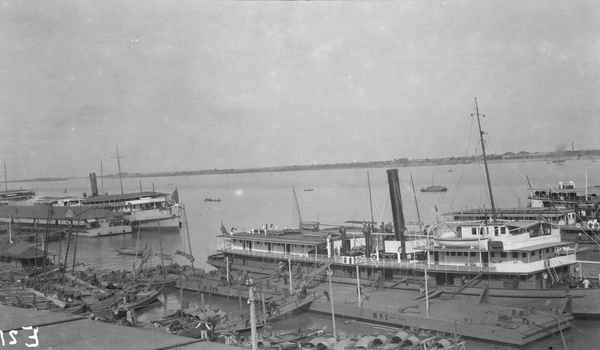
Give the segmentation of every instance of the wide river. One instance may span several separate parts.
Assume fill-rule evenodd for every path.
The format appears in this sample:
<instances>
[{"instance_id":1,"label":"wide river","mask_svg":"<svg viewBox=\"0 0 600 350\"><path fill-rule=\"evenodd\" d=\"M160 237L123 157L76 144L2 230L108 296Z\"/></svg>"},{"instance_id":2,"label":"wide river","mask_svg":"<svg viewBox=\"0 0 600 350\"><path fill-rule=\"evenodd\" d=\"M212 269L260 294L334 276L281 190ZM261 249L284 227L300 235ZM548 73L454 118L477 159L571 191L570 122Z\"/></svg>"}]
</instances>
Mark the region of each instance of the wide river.
<instances>
[{"instance_id":1,"label":"wide river","mask_svg":"<svg viewBox=\"0 0 600 350\"><path fill-rule=\"evenodd\" d=\"M189 251L188 232L196 268L213 269L206 264L207 257L216 247L222 222L227 229L245 230L270 225L280 228L298 226L298 212L294 198L294 188L302 220L319 221L323 225L339 225L348 220L371 220L371 214L376 222L392 222L386 168L354 169L192 176L141 178L123 178L123 186L126 192L153 190L170 193L177 187L180 201L184 205L187 219L179 232L149 231L119 236L79 238L77 246L77 261L89 267L132 270L134 262L133 258L118 255L114 249L125 245L131 248L149 246L153 251L171 255L176 249ZM489 198L483 165L473 163L468 165L405 167L399 168L404 213L407 221L430 223L435 222L437 215L462 208L489 207ZM587 177L589 185L600 185L600 163L593 160L569 160L560 164L544 162L498 162L489 164L494 198L497 207L526 207L529 184L543 188L557 187L559 181L566 183L573 181L577 187L585 187ZM586 349L597 348L600 343L600 321L579 321L574 321L574 326L557 337L550 336L524 349ZM90 181L86 178L61 181L10 184L9 188L35 189L39 196L80 196L83 192L90 193ZM277 323L274 328L286 329L331 322L327 316L310 314L296 314ZM147 312L146 318L159 317L163 311L178 309L180 301L178 291L163 296L164 305ZM111 194L120 193L119 179L98 180L99 189ZM239 302L213 296L208 302L225 309L239 309ZM467 349L510 349L507 347L468 340ZM449 187L448 192L422 193L419 189L434 184ZM199 305L199 299L195 293L184 293L184 302L190 306ZM336 318L337 329L352 331L351 326ZM190 262L179 256L174 260L182 265ZM600 260L597 254L587 254L585 258ZM220 198L220 202L203 201L206 198ZM161 264L160 258L153 258L151 265ZM51 249L58 252L58 243L53 243Z\"/></svg>"}]
</instances>

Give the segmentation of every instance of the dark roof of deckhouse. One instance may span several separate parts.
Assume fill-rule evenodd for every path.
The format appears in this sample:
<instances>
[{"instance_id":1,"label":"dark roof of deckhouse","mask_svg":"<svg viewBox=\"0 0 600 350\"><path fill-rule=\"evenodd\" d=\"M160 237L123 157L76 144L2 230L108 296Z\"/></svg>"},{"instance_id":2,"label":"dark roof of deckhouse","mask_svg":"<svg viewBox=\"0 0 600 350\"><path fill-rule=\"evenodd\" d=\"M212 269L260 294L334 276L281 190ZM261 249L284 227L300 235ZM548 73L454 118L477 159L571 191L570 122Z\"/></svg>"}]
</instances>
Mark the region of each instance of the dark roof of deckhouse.
<instances>
[{"instance_id":1,"label":"dark roof of deckhouse","mask_svg":"<svg viewBox=\"0 0 600 350\"><path fill-rule=\"evenodd\" d=\"M237 233L233 235L220 235L219 237L242 240L258 242L276 243L285 244L310 245L319 245L326 244L327 240L325 238L307 237L302 234L269 235L261 234Z\"/></svg>"},{"instance_id":2,"label":"dark roof of deckhouse","mask_svg":"<svg viewBox=\"0 0 600 350\"><path fill-rule=\"evenodd\" d=\"M553 243L549 243L541 244L519 248L501 250L475 249L477 248L471 249L467 248L461 249L457 248L453 248L450 250L447 248L439 247L441 248L428 248L423 250L429 251L436 252L485 252L490 252L492 253L503 252L507 253L512 252L529 252L549 248L567 246L573 244L569 242L555 242Z\"/></svg>"},{"instance_id":3,"label":"dark roof of deckhouse","mask_svg":"<svg viewBox=\"0 0 600 350\"><path fill-rule=\"evenodd\" d=\"M68 213L76 220L96 219L111 216L123 216L119 213L115 213L110 210L92 207L76 206L36 206L38 205L30 206L0 205L0 217L3 218L24 219L40 219L61 220L69 219Z\"/></svg>"}]
</instances>

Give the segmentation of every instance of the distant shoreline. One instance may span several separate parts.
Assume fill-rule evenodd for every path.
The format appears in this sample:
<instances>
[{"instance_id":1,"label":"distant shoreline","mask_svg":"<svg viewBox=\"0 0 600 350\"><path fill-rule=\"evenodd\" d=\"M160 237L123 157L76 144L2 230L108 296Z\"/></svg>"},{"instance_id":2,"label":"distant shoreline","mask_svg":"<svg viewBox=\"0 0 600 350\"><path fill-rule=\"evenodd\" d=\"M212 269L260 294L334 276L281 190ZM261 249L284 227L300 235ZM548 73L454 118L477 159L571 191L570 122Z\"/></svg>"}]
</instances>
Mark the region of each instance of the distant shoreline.
<instances>
[{"instance_id":1,"label":"distant shoreline","mask_svg":"<svg viewBox=\"0 0 600 350\"><path fill-rule=\"evenodd\" d=\"M362 162L327 164L283 166L235 169L219 169L192 171L185 171L154 173L121 173L123 178L167 177L174 176L188 176L234 174L281 172L322 170L373 168L390 168L426 166L450 166L473 163L482 160L482 156L458 157L427 159L412 159L404 158L385 161ZM510 152L502 155L487 155L488 161L493 162L503 161L510 162L530 161L535 162L544 161L557 163L575 159L593 159L600 158L600 150L584 150L580 151L571 151L540 153L519 152L515 154ZM7 182L44 182L86 178L87 177L58 177L56 178L42 178L18 180ZM118 178L118 174L103 175L102 177L107 179Z\"/></svg>"}]
</instances>

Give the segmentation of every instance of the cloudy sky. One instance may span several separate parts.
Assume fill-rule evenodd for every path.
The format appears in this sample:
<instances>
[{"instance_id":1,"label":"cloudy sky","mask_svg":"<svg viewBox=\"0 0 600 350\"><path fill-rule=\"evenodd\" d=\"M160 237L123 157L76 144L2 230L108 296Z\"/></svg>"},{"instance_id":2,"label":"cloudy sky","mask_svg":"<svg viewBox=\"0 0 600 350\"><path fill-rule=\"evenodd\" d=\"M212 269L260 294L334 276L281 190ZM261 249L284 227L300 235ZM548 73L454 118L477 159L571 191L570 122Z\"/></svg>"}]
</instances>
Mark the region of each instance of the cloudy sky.
<instances>
[{"instance_id":1,"label":"cloudy sky","mask_svg":"<svg viewBox=\"0 0 600 350\"><path fill-rule=\"evenodd\" d=\"M458 1L308 2L100 1L0 1L0 148L10 178L82 176L99 171L102 160L105 173L116 170L116 144L122 156L122 169L127 172L156 172L382 160L398 158L430 158L466 155L476 96L493 153L528 151L553 151L573 141L576 149L600 149L600 13L595 1Z\"/></svg>"}]
</instances>

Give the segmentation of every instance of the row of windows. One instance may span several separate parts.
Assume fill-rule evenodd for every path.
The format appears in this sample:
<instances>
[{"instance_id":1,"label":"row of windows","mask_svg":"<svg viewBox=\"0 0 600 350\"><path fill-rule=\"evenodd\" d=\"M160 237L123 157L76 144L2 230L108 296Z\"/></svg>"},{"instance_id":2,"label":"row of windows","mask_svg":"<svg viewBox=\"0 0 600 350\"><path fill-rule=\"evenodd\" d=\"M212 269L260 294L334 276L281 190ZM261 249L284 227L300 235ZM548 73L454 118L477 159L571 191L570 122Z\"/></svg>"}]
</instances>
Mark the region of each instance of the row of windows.
<instances>
[{"instance_id":1,"label":"row of windows","mask_svg":"<svg viewBox=\"0 0 600 350\"><path fill-rule=\"evenodd\" d=\"M473 252L445 252L446 257L447 256L468 256L475 257L477 253ZM500 252L498 257L504 258L508 257L506 252ZM517 252L512 252L511 254L512 258L519 258L519 253ZM494 258L499 253L494 252L490 252L490 257ZM527 257L527 253L522 251L521 255L522 259ZM550 253L551 249L552 248L546 248L546 253ZM536 255L536 251L532 251L530 255L534 256ZM539 254L541 255L543 250L539 250ZM433 252L430 252L430 255L433 255Z\"/></svg>"},{"instance_id":2,"label":"row of windows","mask_svg":"<svg viewBox=\"0 0 600 350\"><path fill-rule=\"evenodd\" d=\"M488 232L492 231L490 227L485 227L481 229L478 227L472 227L471 230L471 234L474 235L482 235L486 233L486 231ZM493 227L494 235L497 236L500 234L504 235L508 233L508 231L509 231L507 227Z\"/></svg>"}]
</instances>

